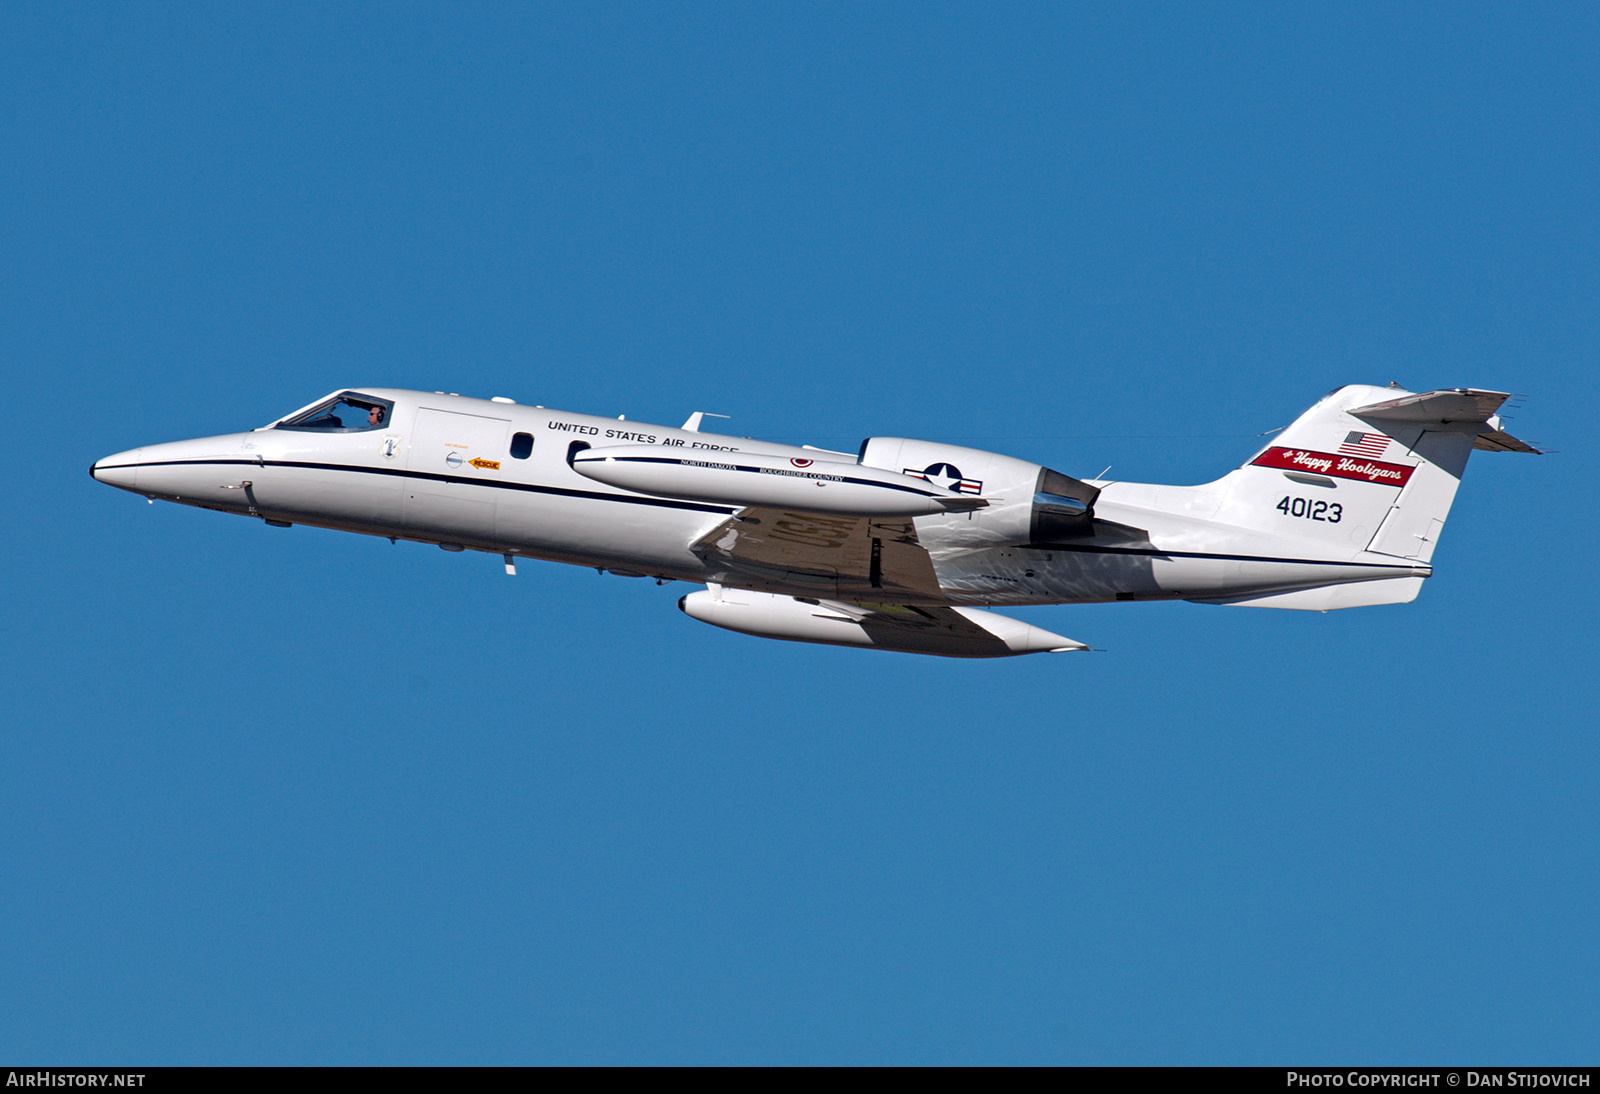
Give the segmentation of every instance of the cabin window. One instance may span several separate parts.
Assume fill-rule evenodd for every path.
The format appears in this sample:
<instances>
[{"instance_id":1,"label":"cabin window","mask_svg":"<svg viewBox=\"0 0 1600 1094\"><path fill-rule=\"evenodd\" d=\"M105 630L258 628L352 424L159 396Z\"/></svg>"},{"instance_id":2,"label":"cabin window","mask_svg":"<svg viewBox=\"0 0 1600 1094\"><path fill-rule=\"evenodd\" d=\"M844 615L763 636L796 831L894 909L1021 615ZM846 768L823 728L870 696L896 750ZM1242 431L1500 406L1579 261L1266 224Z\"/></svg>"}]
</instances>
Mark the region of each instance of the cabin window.
<instances>
[{"instance_id":1,"label":"cabin window","mask_svg":"<svg viewBox=\"0 0 1600 1094\"><path fill-rule=\"evenodd\" d=\"M529 458L533 449L534 439L530 433L520 432L513 435L510 450L511 457L521 460Z\"/></svg>"},{"instance_id":2,"label":"cabin window","mask_svg":"<svg viewBox=\"0 0 1600 1094\"><path fill-rule=\"evenodd\" d=\"M275 428L302 431L333 432L355 432L390 428L394 404L390 401L360 395L356 393L346 393L335 397L278 424Z\"/></svg>"}]
</instances>

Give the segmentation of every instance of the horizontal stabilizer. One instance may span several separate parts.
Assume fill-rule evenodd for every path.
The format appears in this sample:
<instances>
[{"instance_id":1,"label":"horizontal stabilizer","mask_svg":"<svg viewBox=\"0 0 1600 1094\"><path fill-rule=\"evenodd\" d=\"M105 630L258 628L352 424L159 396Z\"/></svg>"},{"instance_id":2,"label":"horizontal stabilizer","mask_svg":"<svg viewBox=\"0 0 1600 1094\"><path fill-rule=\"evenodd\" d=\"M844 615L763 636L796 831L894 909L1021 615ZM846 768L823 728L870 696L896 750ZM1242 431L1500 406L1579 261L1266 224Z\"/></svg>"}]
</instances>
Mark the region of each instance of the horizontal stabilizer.
<instances>
[{"instance_id":1,"label":"horizontal stabilizer","mask_svg":"<svg viewBox=\"0 0 1600 1094\"><path fill-rule=\"evenodd\" d=\"M1391 400L1353 408L1347 413L1367 421L1400 422L1463 427L1480 426L1473 447L1479 450L1542 454L1542 450L1504 432L1497 413L1510 394L1474 389L1452 389L1405 395Z\"/></svg>"},{"instance_id":2,"label":"horizontal stabilizer","mask_svg":"<svg viewBox=\"0 0 1600 1094\"><path fill-rule=\"evenodd\" d=\"M1469 389L1452 389L1405 395L1395 399L1353 408L1347 413L1362 418L1412 422L1461 422L1486 423L1510 396L1506 393Z\"/></svg>"},{"instance_id":3,"label":"horizontal stabilizer","mask_svg":"<svg viewBox=\"0 0 1600 1094\"><path fill-rule=\"evenodd\" d=\"M1476 450L1539 454L1544 454L1544 450L1519 439L1499 429L1494 429L1489 431L1478 433L1473 446Z\"/></svg>"}]
</instances>

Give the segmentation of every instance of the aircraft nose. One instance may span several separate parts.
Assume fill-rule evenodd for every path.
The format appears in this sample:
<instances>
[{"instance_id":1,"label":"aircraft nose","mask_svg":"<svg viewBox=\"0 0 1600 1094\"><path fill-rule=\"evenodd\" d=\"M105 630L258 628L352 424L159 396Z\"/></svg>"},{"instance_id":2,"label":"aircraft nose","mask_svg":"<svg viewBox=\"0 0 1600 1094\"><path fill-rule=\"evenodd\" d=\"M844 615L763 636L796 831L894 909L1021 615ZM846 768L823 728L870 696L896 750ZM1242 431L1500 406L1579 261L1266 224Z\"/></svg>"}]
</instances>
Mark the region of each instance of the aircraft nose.
<instances>
[{"instance_id":1,"label":"aircraft nose","mask_svg":"<svg viewBox=\"0 0 1600 1094\"><path fill-rule=\"evenodd\" d=\"M109 456L95 462L90 469L91 476L100 482L128 490L137 490L138 468L144 449L135 449Z\"/></svg>"}]
</instances>

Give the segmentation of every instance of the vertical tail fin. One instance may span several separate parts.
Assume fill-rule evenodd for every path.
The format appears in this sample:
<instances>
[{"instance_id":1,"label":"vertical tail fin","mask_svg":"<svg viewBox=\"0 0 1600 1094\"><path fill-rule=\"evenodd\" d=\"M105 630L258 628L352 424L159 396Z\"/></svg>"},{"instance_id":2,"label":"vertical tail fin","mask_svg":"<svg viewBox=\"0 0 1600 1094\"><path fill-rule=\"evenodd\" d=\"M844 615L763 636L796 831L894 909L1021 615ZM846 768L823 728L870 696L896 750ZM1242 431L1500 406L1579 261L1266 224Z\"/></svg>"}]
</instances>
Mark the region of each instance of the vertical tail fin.
<instances>
[{"instance_id":1,"label":"vertical tail fin","mask_svg":"<svg viewBox=\"0 0 1600 1094\"><path fill-rule=\"evenodd\" d=\"M1214 518L1242 527L1324 541L1340 550L1363 550L1425 562L1430 560L1471 451L1475 446L1504 451L1539 451L1502 432L1495 414L1508 394L1464 389L1417 394L1395 389L1351 384L1331 392L1278 435L1248 463L1212 485L1224 495Z\"/></svg>"}]
</instances>

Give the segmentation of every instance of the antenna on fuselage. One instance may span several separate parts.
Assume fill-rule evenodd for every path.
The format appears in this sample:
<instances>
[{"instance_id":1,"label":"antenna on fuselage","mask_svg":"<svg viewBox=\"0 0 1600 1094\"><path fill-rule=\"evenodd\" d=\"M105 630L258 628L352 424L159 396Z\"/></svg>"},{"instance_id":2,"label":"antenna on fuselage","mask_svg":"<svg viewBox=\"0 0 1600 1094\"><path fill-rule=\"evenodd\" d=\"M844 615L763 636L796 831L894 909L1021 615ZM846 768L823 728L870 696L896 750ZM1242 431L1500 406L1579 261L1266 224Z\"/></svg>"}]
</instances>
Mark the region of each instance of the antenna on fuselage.
<instances>
[{"instance_id":1,"label":"antenna on fuselage","mask_svg":"<svg viewBox=\"0 0 1600 1094\"><path fill-rule=\"evenodd\" d=\"M705 417L727 419L731 416L719 414L696 411L689 417L681 428L681 431L698 432Z\"/></svg>"}]
</instances>

